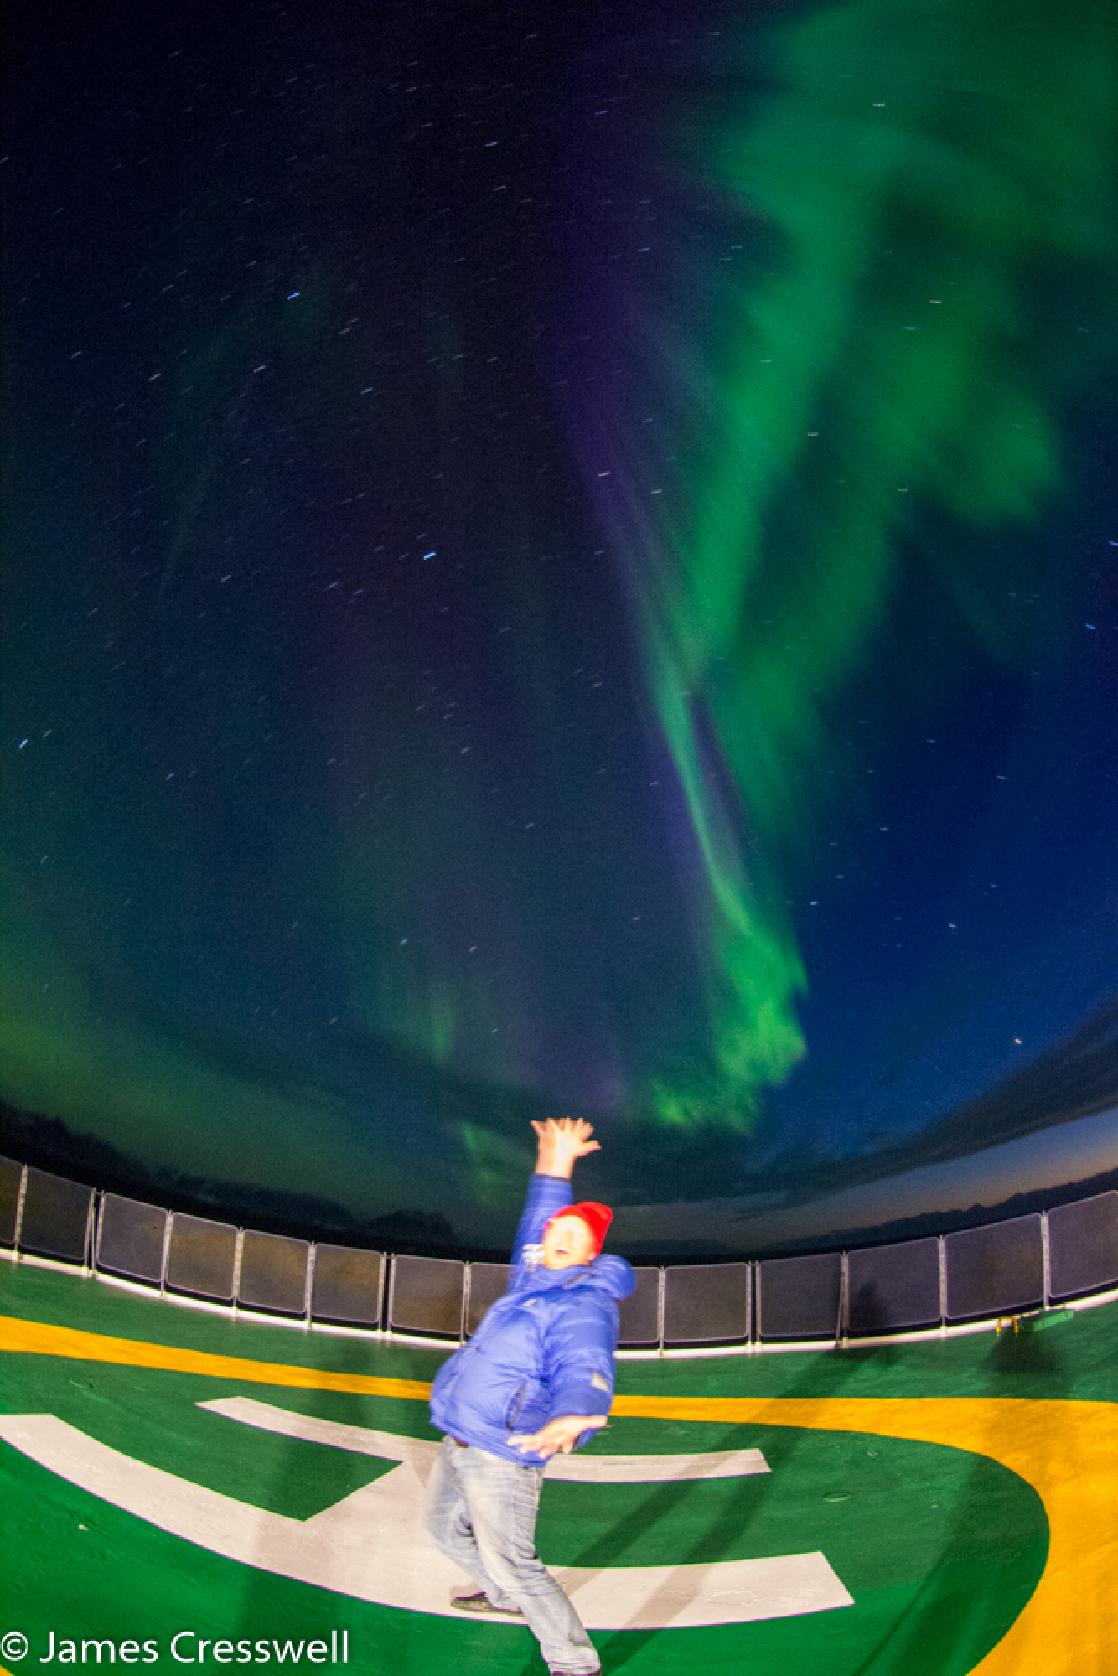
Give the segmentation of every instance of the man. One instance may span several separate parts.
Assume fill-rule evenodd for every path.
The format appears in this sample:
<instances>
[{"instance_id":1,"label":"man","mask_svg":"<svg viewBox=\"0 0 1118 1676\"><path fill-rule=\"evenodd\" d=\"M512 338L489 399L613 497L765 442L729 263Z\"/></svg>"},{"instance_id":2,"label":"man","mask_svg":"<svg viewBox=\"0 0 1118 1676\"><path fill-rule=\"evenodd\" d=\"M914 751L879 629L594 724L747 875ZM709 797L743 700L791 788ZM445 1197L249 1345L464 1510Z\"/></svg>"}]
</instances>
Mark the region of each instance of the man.
<instances>
[{"instance_id":1,"label":"man","mask_svg":"<svg viewBox=\"0 0 1118 1676\"><path fill-rule=\"evenodd\" d=\"M556 1452L569 1453L606 1422L613 1395L613 1359L618 1337L618 1302L636 1286L633 1271L623 1259L598 1254L613 1212L597 1202L573 1203L571 1179L576 1160L600 1148L588 1121L566 1117L535 1122L537 1158L512 1256L514 1274L507 1292L490 1308L477 1331L438 1371L431 1397L432 1421L445 1434L428 1495L427 1526L440 1549L472 1577L478 1588L452 1595L452 1604L463 1611L495 1611L523 1618L536 1636L552 1676L599 1676L599 1659L572 1604L536 1555L533 1535L545 1462Z\"/></svg>"}]
</instances>

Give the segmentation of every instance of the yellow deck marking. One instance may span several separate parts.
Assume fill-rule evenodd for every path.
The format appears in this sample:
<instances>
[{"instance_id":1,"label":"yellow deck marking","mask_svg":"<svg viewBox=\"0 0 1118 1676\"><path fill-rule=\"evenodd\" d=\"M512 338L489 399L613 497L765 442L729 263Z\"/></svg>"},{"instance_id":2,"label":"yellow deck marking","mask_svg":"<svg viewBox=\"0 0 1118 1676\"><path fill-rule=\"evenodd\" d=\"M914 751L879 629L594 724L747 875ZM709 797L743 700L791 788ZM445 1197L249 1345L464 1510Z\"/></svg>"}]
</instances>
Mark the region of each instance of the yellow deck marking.
<instances>
[{"instance_id":1,"label":"yellow deck marking","mask_svg":"<svg viewBox=\"0 0 1118 1676\"><path fill-rule=\"evenodd\" d=\"M1050 1545L1046 1568L1031 1599L1001 1641L974 1668L971 1676L1107 1676L1118 1669L1118 1619L1113 1611L1112 1584L1118 1573L1118 1404L1011 1398L692 1398L621 1395L614 1400L613 1414L628 1417L850 1431L942 1445L989 1457L1025 1479L1040 1495L1049 1521ZM428 1382L348 1374L214 1354L0 1316L0 1350L59 1356L298 1388L326 1389L417 1400L430 1394Z\"/></svg>"},{"instance_id":2,"label":"yellow deck marking","mask_svg":"<svg viewBox=\"0 0 1118 1676\"><path fill-rule=\"evenodd\" d=\"M1001 1641L974 1668L972 1676L1105 1676L1118 1671L1118 1618L1113 1609L1114 1580L1118 1575L1118 1404L1007 1398L948 1398L908 1399L846 1398L796 1399L671 1398L620 1396L611 1412L623 1416L851 1431L945 1445L992 1458L1030 1483L1042 1499L1051 1532L1047 1564L1032 1598Z\"/></svg>"},{"instance_id":3,"label":"yellow deck marking","mask_svg":"<svg viewBox=\"0 0 1118 1676\"><path fill-rule=\"evenodd\" d=\"M367 1376L280 1363L272 1363L99 1334L0 1315L0 1351L34 1353L283 1386L367 1394L423 1401L431 1394L429 1382Z\"/></svg>"}]
</instances>

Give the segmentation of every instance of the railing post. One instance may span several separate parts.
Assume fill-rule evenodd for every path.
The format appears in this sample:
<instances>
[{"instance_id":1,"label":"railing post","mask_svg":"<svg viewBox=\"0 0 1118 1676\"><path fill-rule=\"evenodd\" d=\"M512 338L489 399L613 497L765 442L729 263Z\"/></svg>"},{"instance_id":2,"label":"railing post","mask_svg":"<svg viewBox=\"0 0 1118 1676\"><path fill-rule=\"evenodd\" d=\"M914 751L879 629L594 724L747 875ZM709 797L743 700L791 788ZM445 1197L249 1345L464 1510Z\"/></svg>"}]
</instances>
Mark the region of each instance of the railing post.
<instances>
[{"instance_id":1,"label":"railing post","mask_svg":"<svg viewBox=\"0 0 1118 1676\"><path fill-rule=\"evenodd\" d=\"M939 1313L941 1330L946 1331L947 1303L946 1247L945 1240L945 1235L941 1234L937 1237L938 1259Z\"/></svg>"},{"instance_id":2,"label":"railing post","mask_svg":"<svg viewBox=\"0 0 1118 1676\"><path fill-rule=\"evenodd\" d=\"M17 1194L17 1202L13 1241L13 1249L18 1256L19 1252L25 1202L26 1200L28 1177L28 1166L24 1163L21 1167L20 1182Z\"/></svg>"},{"instance_id":3,"label":"railing post","mask_svg":"<svg viewBox=\"0 0 1118 1676\"><path fill-rule=\"evenodd\" d=\"M241 1276L244 1229L238 1226L236 1230L232 1284L232 1306L235 1315L239 1305L239 1291Z\"/></svg>"},{"instance_id":4,"label":"railing post","mask_svg":"<svg viewBox=\"0 0 1118 1676\"><path fill-rule=\"evenodd\" d=\"M317 1249L317 1242L311 1241L309 1245L305 1278L304 1297L304 1320L308 1330L311 1323L311 1312L313 1296L313 1286Z\"/></svg>"},{"instance_id":5,"label":"railing post","mask_svg":"<svg viewBox=\"0 0 1118 1676\"><path fill-rule=\"evenodd\" d=\"M1051 1286L1050 1257L1050 1241L1047 1211L1041 1211L1040 1216L1042 1255L1042 1308L1047 1311L1050 1306Z\"/></svg>"}]
</instances>

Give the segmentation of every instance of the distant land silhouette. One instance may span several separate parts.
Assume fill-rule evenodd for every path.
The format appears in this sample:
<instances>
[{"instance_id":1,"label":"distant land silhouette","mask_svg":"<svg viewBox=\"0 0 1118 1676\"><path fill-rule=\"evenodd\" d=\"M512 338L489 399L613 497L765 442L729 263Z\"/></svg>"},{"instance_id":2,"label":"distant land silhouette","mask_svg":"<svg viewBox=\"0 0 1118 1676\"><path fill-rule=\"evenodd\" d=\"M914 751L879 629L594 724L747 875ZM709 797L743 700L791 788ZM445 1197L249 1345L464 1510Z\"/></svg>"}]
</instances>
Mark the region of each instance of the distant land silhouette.
<instances>
[{"instance_id":1,"label":"distant land silhouette","mask_svg":"<svg viewBox=\"0 0 1118 1676\"><path fill-rule=\"evenodd\" d=\"M1039 1213L1107 1191L1118 1190L1118 1167L1083 1179L1017 1194L993 1204L975 1203L964 1209L942 1209L890 1221L761 1243L747 1251L750 1258L763 1258L880 1246L1007 1220L1017 1216ZM712 1239L701 1249L694 1239L675 1247L658 1242L656 1260L675 1262L689 1258L724 1259L743 1256L742 1248Z\"/></svg>"},{"instance_id":2,"label":"distant land silhouette","mask_svg":"<svg viewBox=\"0 0 1118 1676\"><path fill-rule=\"evenodd\" d=\"M413 1252L456 1250L461 1246L449 1221L420 1208L399 1210L369 1219L358 1219L341 1204L319 1196L239 1182L215 1182L164 1167L150 1168L89 1133L71 1131L61 1119L23 1112L0 1099L0 1154L100 1189L174 1210L266 1231L344 1244Z\"/></svg>"},{"instance_id":3,"label":"distant land silhouette","mask_svg":"<svg viewBox=\"0 0 1118 1676\"><path fill-rule=\"evenodd\" d=\"M0 1154L100 1189L175 1210L266 1231L317 1240L410 1254L451 1255L502 1261L508 1256L505 1247L484 1247L459 1237L448 1219L419 1207L403 1208L372 1218L359 1219L337 1202L322 1197L241 1182L217 1183L166 1168L148 1168L97 1137L71 1131L61 1119L24 1112L0 1099ZM939 1210L858 1227L769 1241L747 1252L757 1258L889 1244L1034 1213L1118 1188L1117 1168L1077 1180L1019 1193L997 1203ZM627 1242L625 1249L650 1263L741 1258L742 1246L714 1235L707 1240Z\"/></svg>"}]
</instances>

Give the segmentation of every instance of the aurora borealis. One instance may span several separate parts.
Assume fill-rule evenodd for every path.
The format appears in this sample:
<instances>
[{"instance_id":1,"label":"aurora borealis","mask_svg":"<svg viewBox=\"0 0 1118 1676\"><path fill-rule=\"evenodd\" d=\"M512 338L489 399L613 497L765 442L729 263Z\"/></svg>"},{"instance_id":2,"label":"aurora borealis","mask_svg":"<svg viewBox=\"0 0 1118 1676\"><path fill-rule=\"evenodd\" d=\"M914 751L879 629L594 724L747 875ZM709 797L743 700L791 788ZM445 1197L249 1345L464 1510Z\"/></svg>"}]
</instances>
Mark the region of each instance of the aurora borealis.
<instances>
[{"instance_id":1,"label":"aurora borealis","mask_svg":"<svg viewBox=\"0 0 1118 1676\"><path fill-rule=\"evenodd\" d=\"M974 1155L1017 1147L998 1194L1115 1169L1114 971L1115 673L1113 50L1107 8L931 0L751 6L460 4L195 7L187 19L120 1L91 34L20 4L9 23L4 180L5 431L0 1099L164 1173L325 1200L356 1217L427 1211L466 1244L515 1217L529 1115L584 1110L605 1141L594 1190L636 1208L652 1243L680 1203L765 1203L770 1244L818 1193L950 1165L925 1207L982 1200Z\"/></svg>"}]
</instances>

